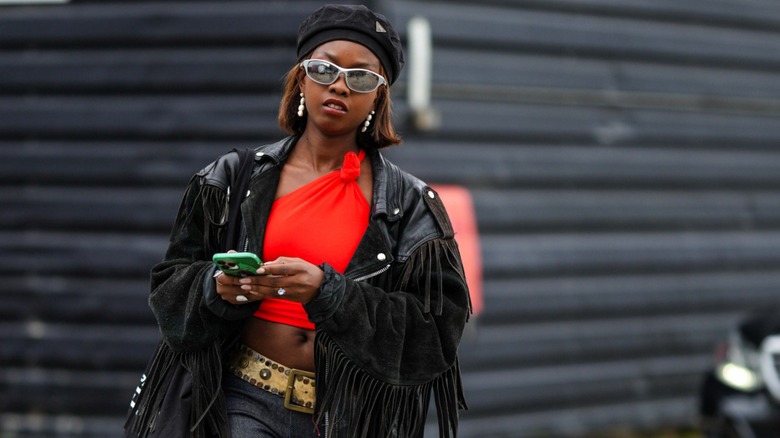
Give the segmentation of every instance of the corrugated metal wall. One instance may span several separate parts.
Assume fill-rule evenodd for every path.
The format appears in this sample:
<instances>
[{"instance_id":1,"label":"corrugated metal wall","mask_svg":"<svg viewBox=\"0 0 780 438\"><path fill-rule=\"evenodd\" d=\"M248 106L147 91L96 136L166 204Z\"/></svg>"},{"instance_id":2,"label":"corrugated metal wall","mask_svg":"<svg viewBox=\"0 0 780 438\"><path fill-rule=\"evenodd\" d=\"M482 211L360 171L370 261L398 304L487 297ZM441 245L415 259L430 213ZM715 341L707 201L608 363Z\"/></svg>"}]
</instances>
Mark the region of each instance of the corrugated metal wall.
<instances>
[{"instance_id":1,"label":"corrugated metal wall","mask_svg":"<svg viewBox=\"0 0 780 438\"><path fill-rule=\"evenodd\" d=\"M406 144L388 154L400 165L430 182L463 184L472 190L482 239L486 309L461 351L471 409L462 416L462 436L573 436L693 424L699 375L709 365L713 344L744 309L777 304L780 268L780 4L773 1L571 0L519 1L495 0L476 2L383 1L378 4L402 30L414 14L429 18L434 36L433 104L441 116L441 130L416 133L408 122L404 76L395 89L395 103ZM148 268L162 256L176 206L189 175L226 150L276 139L275 115L280 77L293 62L294 28L320 1L86 2L55 6L0 6L0 435L116 437L132 390L158 335L146 303Z\"/></svg>"}]
</instances>

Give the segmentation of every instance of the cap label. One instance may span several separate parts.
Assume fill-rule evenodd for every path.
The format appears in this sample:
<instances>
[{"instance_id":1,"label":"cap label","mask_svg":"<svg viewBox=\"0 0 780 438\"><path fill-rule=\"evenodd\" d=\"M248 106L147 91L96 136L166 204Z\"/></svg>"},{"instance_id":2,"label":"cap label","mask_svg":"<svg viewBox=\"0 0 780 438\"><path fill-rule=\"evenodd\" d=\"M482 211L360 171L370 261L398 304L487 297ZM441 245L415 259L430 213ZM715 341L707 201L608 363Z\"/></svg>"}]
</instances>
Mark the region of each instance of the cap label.
<instances>
[{"instance_id":1,"label":"cap label","mask_svg":"<svg viewBox=\"0 0 780 438\"><path fill-rule=\"evenodd\" d=\"M376 20L375 26L376 24L375 31L381 33L385 33L387 32L385 28L377 21Z\"/></svg>"}]
</instances>

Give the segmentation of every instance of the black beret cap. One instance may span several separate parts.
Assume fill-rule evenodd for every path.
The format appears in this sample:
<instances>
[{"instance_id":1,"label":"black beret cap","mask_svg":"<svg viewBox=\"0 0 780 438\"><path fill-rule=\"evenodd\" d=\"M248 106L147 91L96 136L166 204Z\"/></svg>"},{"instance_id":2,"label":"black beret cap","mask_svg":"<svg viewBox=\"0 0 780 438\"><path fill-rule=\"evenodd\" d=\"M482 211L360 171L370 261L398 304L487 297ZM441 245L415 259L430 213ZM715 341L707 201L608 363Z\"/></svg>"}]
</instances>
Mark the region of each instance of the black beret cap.
<instances>
[{"instance_id":1,"label":"black beret cap","mask_svg":"<svg viewBox=\"0 0 780 438\"><path fill-rule=\"evenodd\" d=\"M391 85L398 77L404 64L404 57L400 37L383 15L374 12L362 5L325 5L317 10L302 22L299 27L297 43L297 55L299 61L310 52L323 43L335 40L347 40L355 42L368 48L378 57L388 77L388 81Z\"/></svg>"}]
</instances>

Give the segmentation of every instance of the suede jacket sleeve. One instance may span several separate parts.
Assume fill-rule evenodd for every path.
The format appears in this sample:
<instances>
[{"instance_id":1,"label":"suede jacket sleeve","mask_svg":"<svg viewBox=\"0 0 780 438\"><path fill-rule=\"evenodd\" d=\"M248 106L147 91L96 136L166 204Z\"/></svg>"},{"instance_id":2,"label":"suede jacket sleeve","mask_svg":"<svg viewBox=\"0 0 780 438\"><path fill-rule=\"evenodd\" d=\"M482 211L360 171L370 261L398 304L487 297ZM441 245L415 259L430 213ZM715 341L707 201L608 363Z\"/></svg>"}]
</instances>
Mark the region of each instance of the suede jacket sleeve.
<instances>
[{"instance_id":1,"label":"suede jacket sleeve","mask_svg":"<svg viewBox=\"0 0 780 438\"><path fill-rule=\"evenodd\" d=\"M175 351L196 351L210 346L222 336L236 328L234 321L252 314L256 305L236 306L221 300L216 293L213 277L215 269L210 257L217 251L225 221L223 216L227 203L226 187L211 183L203 177L207 173L205 168L191 179L186 190L178 211L164 260L153 267L151 273L151 290L149 304L157 320L163 339ZM224 165L225 157L209 166Z\"/></svg>"}]
</instances>

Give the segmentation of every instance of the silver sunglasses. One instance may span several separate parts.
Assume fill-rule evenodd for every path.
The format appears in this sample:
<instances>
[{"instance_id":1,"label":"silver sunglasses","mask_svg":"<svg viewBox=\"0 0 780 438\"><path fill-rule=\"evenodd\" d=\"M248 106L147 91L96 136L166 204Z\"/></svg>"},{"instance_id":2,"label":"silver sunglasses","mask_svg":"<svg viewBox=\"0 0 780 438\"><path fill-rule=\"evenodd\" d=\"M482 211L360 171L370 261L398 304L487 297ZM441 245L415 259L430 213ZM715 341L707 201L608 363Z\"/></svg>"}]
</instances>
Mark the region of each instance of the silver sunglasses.
<instances>
[{"instance_id":1,"label":"silver sunglasses","mask_svg":"<svg viewBox=\"0 0 780 438\"><path fill-rule=\"evenodd\" d=\"M334 83L343 72L348 88L356 92L363 93L368 93L374 91L381 85L386 84L386 80L379 74L369 70L357 68L350 69L346 69L328 61L317 59L307 59L302 62L301 66L312 81L324 85L329 85Z\"/></svg>"}]
</instances>

